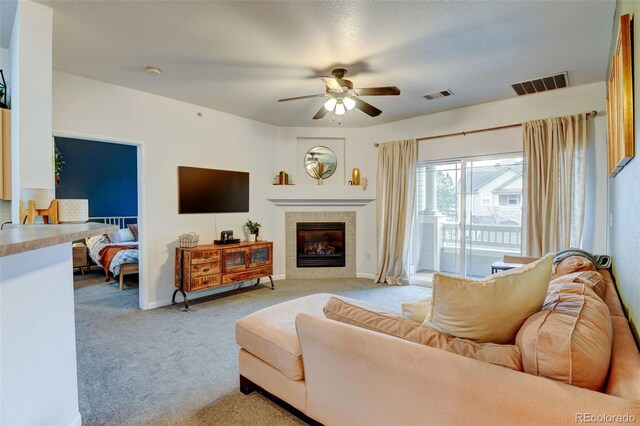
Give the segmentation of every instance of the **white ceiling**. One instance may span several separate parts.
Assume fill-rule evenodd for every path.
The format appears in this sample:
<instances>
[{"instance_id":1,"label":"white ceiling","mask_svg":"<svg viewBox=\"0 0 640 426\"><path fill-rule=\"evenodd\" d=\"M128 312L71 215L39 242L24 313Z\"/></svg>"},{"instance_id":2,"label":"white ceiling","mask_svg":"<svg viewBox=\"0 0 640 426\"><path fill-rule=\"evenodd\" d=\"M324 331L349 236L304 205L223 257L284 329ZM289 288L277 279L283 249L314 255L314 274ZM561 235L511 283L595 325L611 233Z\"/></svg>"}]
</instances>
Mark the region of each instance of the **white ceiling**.
<instances>
[{"instance_id":1,"label":"white ceiling","mask_svg":"<svg viewBox=\"0 0 640 426\"><path fill-rule=\"evenodd\" d=\"M616 1L405 1L106 1L86 0L82 1L39 1L54 9L54 69L177 99L280 126L337 126L328 114L323 120L311 120L323 101L317 98L277 104L276 99L324 92L324 86L314 75L327 75L337 64L345 67L355 87L396 85L403 91L399 97L363 97L384 112L374 119L355 109L342 118L343 126L362 127L516 96L509 83L567 71L572 86L604 81ZM425 93L450 88L456 95L431 101L422 98ZM154 77L143 72L147 65L162 68L162 75Z\"/></svg>"}]
</instances>

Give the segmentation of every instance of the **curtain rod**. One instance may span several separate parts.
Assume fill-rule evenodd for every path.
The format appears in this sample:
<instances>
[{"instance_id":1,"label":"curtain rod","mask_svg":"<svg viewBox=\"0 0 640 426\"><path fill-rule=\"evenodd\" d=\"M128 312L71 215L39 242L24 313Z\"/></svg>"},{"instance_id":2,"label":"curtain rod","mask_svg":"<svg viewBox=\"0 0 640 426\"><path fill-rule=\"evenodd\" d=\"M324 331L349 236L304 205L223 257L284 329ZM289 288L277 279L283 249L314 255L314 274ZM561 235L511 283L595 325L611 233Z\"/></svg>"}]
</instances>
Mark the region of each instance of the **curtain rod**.
<instances>
[{"instance_id":1,"label":"curtain rod","mask_svg":"<svg viewBox=\"0 0 640 426\"><path fill-rule=\"evenodd\" d=\"M506 125L500 126L480 129L468 131L451 133L418 138L415 140L420 141L455 136L471 134L504 129L518 127L522 126L522 122L517 124ZM596 110L594 110L585 113L587 119L590 117L594 117L598 114ZM380 143L374 143L374 147L378 147Z\"/></svg>"}]
</instances>

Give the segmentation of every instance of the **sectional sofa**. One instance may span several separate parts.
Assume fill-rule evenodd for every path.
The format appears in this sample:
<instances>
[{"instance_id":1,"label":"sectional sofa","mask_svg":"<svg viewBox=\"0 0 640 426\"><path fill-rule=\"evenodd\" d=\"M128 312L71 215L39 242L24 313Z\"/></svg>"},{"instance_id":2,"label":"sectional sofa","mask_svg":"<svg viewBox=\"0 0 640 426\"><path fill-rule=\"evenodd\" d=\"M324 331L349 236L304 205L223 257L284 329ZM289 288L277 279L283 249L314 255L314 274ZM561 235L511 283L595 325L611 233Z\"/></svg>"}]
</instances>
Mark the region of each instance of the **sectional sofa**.
<instances>
[{"instance_id":1,"label":"sectional sofa","mask_svg":"<svg viewBox=\"0 0 640 426\"><path fill-rule=\"evenodd\" d=\"M402 328L411 327L401 315L342 298L338 302L356 313L346 322L328 318L328 306L337 304L330 294L317 294L274 305L239 320L236 325L236 341L241 347L239 353L240 388L244 394L257 390L278 399L309 422L331 425L505 424L525 424L627 423L640 422L640 355L609 272L600 270L599 294L608 308L605 313L610 326L606 333L595 330L599 335L609 333L610 350L604 346L607 365L601 378L583 362L590 357L588 341L572 341L571 345L587 345L586 358L581 359L571 350L565 355L569 358L554 365L545 354L534 353L535 372L531 368L531 352L525 358L526 347L518 348L516 342L511 342L517 353L522 350L522 358L509 368L420 343L391 335L389 329L375 331L390 321L402 323ZM547 330L544 343L541 336L535 345L560 347L563 337L554 343L554 333ZM540 322L553 323L543 311L522 326L541 328ZM545 306L561 299L564 287L550 287ZM575 313L561 318L577 318L584 313L573 295L566 306ZM582 286L572 274L567 285L574 292ZM597 390L586 389L578 381L579 373L586 382L596 383ZM517 337L522 345L522 329Z\"/></svg>"}]
</instances>

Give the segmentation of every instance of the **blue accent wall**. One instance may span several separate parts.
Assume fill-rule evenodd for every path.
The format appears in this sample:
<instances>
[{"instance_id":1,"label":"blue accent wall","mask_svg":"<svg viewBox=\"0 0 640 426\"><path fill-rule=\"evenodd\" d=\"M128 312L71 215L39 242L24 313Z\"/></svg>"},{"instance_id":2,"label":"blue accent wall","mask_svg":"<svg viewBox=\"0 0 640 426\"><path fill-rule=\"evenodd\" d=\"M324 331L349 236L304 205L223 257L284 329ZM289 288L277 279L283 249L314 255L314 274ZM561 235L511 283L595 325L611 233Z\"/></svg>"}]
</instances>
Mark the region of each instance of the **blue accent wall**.
<instances>
[{"instance_id":1,"label":"blue accent wall","mask_svg":"<svg viewBox=\"0 0 640 426\"><path fill-rule=\"evenodd\" d=\"M89 199L89 217L137 216L137 147L133 146L76 139L55 137L55 143L61 152L64 162L60 185L56 190L56 199Z\"/></svg>"}]
</instances>

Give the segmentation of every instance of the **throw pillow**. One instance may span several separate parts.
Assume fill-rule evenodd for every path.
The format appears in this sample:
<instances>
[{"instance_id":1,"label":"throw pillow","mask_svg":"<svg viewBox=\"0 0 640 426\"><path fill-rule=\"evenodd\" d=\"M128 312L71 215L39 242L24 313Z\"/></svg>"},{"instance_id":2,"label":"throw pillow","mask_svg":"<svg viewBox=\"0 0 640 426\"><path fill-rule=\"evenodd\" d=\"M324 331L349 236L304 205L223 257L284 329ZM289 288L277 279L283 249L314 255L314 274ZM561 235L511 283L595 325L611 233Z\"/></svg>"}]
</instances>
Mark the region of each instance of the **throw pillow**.
<instances>
[{"instance_id":1,"label":"throw pillow","mask_svg":"<svg viewBox=\"0 0 640 426\"><path fill-rule=\"evenodd\" d=\"M596 271L597 268L595 266L590 260L585 257L581 256L570 256L560 261L555 267L554 276L559 276L575 272L588 271Z\"/></svg>"},{"instance_id":2,"label":"throw pillow","mask_svg":"<svg viewBox=\"0 0 640 426\"><path fill-rule=\"evenodd\" d=\"M431 314L431 296L423 299L411 302L404 303L400 306L402 306L402 316L408 319L422 324Z\"/></svg>"},{"instance_id":3,"label":"throw pillow","mask_svg":"<svg viewBox=\"0 0 640 426\"><path fill-rule=\"evenodd\" d=\"M509 343L513 342L520 328L528 317L541 309L546 296L552 269L553 255L549 254L527 265L490 276L479 280L437 273L433 276L433 294L431 316L425 324L443 333L480 342Z\"/></svg>"},{"instance_id":4,"label":"throw pillow","mask_svg":"<svg viewBox=\"0 0 640 426\"><path fill-rule=\"evenodd\" d=\"M359 301L331 297L323 309L326 317L333 320L389 335L420 344L515 370L522 371L522 363L519 348L514 345L502 345L490 343L478 343L468 340L445 335L421 324Z\"/></svg>"},{"instance_id":5,"label":"throw pillow","mask_svg":"<svg viewBox=\"0 0 640 426\"><path fill-rule=\"evenodd\" d=\"M575 287L581 290L581 286L584 285L593 290L604 302L606 290L606 284L602 275L595 271L586 271L582 272L576 272L560 276L551 281L549 287L548 294L551 294L555 292L559 292L566 288Z\"/></svg>"},{"instance_id":6,"label":"throw pillow","mask_svg":"<svg viewBox=\"0 0 640 426\"><path fill-rule=\"evenodd\" d=\"M129 223L128 228L132 233L134 237L134 240L132 241L138 241L139 237L138 230L138 224L130 224Z\"/></svg>"},{"instance_id":7,"label":"throw pillow","mask_svg":"<svg viewBox=\"0 0 640 426\"><path fill-rule=\"evenodd\" d=\"M516 343L520 347L524 369L527 373L557 380L573 385L599 391L604 386L609 369L613 335L611 317L607 305L588 286L575 283L548 294L543 310L529 317L518 333Z\"/></svg>"}]
</instances>

